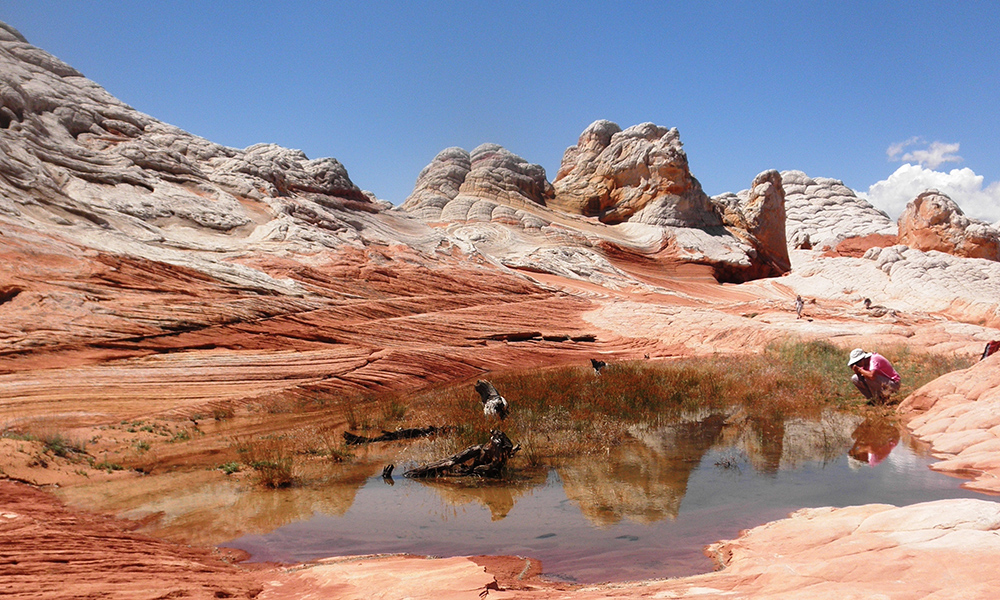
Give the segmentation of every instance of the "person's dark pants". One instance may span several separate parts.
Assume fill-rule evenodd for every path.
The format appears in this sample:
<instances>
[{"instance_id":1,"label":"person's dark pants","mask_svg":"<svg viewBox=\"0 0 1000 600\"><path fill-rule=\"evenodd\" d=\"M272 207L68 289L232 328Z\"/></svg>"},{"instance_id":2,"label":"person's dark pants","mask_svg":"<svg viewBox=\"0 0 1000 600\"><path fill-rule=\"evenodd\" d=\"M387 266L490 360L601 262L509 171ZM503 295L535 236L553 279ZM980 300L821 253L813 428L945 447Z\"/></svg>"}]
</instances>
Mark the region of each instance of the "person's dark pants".
<instances>
[{"instance_id":1,"label":"person's dark pants","mask_svg":"<svg viewBox=\"0 0 1000 600\"><path fill-rule=\"evenodd\" d=\"M858 374L854 374L851 380L861 393L870 401L884 401L888 399L892 392L897 392L900 388L900 383L892 381L891 379L880 373L875 373L874 380L869 380Z\"/></svg>"}]
</instances>

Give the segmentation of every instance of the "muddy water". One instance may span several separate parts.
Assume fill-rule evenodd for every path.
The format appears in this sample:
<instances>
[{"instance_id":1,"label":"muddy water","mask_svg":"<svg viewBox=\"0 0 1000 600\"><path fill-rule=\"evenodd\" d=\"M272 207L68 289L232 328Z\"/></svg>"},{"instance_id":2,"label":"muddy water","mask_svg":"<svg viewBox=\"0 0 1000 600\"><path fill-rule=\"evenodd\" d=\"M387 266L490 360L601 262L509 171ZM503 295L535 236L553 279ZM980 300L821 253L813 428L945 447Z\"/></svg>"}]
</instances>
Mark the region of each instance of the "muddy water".
<instances>
[{"instance_id":1,"label":"muddy water","mask_svg":"<svg viewBox=\"0 0 1000 600\"><path fill-rule=\"evenodd\" d=\"M507 483L475 486L397 478L391 486L376 475L357 483L329 483L308 492L290 490L261 495L260 513L280 509L283 497L298 506L297 495L308 494L313 503L298 509L298 519L260 534L242 536L223 544L250 552L254 560L296 562L336 555L398 552L441 556L491 554L530 556L541 560L547 577L585 583L688 575L713 569L702 548L715 540L735 538L740 530L778 519L799 508L877 503L901 505L949 497L975 497L958 487L960 482L928 470L932 460L891 423L829 412L819 419L768 421L737 415L696 414L664 427L634 429L632 443L548 466L534 477ZM334 510L324 510L323 498L349 498Z\"/></svg>"}]
</instances>

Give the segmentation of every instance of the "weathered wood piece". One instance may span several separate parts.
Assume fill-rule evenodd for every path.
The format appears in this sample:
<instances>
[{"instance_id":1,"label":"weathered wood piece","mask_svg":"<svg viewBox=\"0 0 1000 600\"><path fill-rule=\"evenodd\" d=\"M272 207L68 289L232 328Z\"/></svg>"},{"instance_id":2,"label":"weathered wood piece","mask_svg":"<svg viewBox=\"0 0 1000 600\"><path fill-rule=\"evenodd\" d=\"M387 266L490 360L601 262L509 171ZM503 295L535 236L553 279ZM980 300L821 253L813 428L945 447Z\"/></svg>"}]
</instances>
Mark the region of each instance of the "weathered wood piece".
<instances>
[{"instance_id":1,"label":"weathered wood piece","mask_svg":"<svg viewBox=\"0 0 1000 600\"><path fill-rule=\"evenodd\" d=\"M491 433L491 439L485 444L471 446L452 456L433 462L415 467L405 472L403 477L416 478L467 476L496 477L500 475L508 460L520 450L520 445L514 445L511 441L502 431L494 429Z\"/></svg>"},{"instance_id":2,"label":"weathered wood piece","mask_svg":"<svg viewBox=\"0 0 1000 600\"><path fill-rule=\"evenodd\" d=\"M380 435L373 437L360 436L346 431L342 434L347 444L356 445L378 442L424 437L447 430L447 427L428 426L421 428L404 428L393 431L383 431Z\"/></svg>"}]
</instances>

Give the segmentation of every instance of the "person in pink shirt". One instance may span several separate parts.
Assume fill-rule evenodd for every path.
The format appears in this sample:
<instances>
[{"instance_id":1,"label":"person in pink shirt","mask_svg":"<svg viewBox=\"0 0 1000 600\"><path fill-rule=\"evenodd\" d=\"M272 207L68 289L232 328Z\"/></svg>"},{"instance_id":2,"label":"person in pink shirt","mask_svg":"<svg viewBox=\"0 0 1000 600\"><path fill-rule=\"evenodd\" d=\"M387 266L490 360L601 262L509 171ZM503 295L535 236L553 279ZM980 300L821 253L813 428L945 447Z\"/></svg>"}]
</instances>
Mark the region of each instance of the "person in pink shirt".
<instances>
[{"instance_id":1,"label":"person in pink shirt","mask_svg":"<svg viewBox=\"0 0 1000 600\"><path fill-rule=\"evenodd\" d=\"M887 403L891 394L900 390L900 377L889 360L883 356L876 353L869 353L859 347L851 351L848 365L854 373L852 381L862 394L868 399L869 403L876 402Z\"/></svg>"}]
</instances>

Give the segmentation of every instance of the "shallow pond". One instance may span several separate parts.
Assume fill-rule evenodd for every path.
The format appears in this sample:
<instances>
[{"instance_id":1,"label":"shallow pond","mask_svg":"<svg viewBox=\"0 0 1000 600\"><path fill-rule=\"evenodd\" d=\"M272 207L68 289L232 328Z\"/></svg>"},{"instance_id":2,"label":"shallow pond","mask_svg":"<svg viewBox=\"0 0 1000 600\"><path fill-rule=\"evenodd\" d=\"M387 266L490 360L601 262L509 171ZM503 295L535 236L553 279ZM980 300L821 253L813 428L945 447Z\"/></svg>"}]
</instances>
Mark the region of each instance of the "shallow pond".
<instances>
[{"instance_id":1,"label":"shallow pond","mask_svg":"<svg viewBox=\"0 0 1000 600\"><path fill-rule=\"evenodd\" d=\"M782 518L798 508L881 503L900 505L951 497L977 497L959 487L960 481L930 471L931 460L892 423L830 412L818 420L793 419L773 423L732 415L699 414L668 426L633 430L635 440L602 452L553 464L528 480L475 486L466 484L397 478L392 486L377 475L360 482L324 485L322 494L350 499L331 512L314 503L317 510L263 534L241 536L222 545L247 550L255 561L299 562L334 555L401 553L442 556L490 554L530 556L541 560L546 577L586 583L687 575L712 570L713 564L702 552L707 543L736 537L740 530ZM281 505L280 497L289 492L273 492L270 501Z\"/></svg>"}]
</instances>

